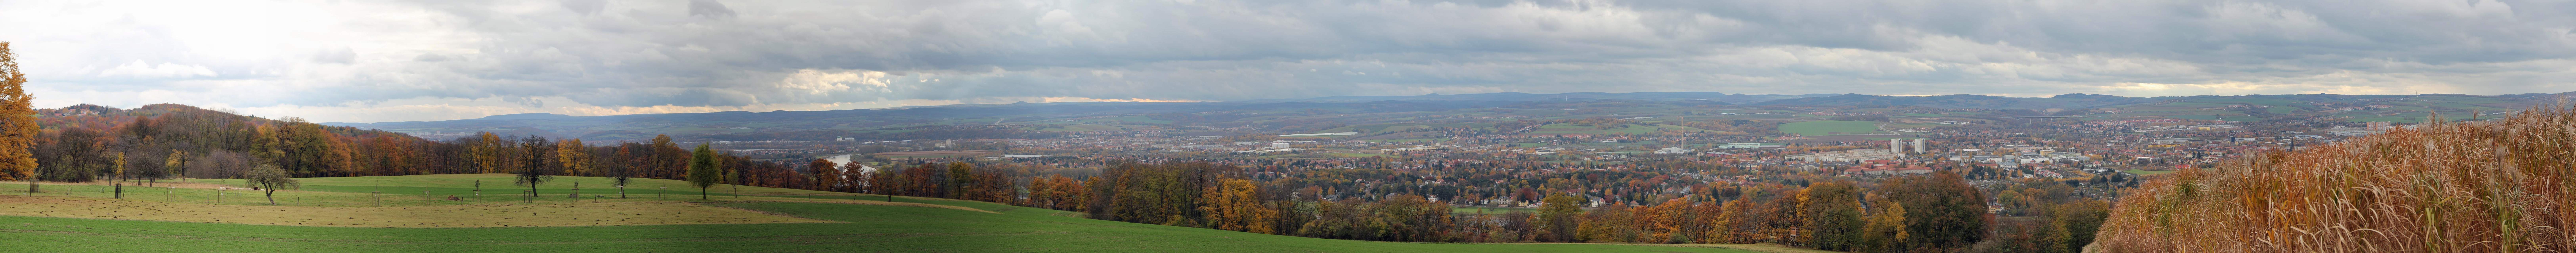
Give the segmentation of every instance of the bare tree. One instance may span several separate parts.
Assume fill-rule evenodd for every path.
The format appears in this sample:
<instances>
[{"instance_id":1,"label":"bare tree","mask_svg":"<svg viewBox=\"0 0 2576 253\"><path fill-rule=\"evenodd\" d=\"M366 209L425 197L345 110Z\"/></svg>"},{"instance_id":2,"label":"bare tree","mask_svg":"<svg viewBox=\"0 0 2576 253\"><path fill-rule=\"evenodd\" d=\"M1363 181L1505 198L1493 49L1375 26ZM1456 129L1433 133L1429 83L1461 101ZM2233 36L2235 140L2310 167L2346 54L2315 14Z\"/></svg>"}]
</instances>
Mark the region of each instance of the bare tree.
<instances>
[{"instance_id":1,"label":"bare tree","mask_svg":"<svg viewBox=\"0 0 2576 253\"><path fill-rule=\"evenodd\" d=\"M619 198L626 198L624 189L628 184L634 172L632 168L633 164L618 162L607 163L605 168L606 176L610 178L619 191ZM632 146L621 142L615 150L616 157L622 158L629 157L633 153Z\"/></svg>"},{"instance_id":2,"label":"bare tree","mask_svg":"<svg viewBox=\"0 0 2576 253\"><path fill-rule=\"evenodd\" d=\"M531 135L521 139L518 146L524 150L520 155L523 160L520 165L520 169L516 171L516 179L513 184L524 185L530 187L529 194L531 201L537 194L537 186L551 180L553 175L558 174L557 170L561 168L548 157L552 150L554 143L543 137Z\"/></svg>"},{"instance_id":3,"label":"bare tree","mask_svg":"<svg viewBox=\"0 0 2576 253\"><path fill-rule=\"evenodd\" d=\"M247 157L241 153L217 149L209 153L201 156L186 164L187 173L209 178L238 178L250 168Z\"/></svg>"}]
</instances>

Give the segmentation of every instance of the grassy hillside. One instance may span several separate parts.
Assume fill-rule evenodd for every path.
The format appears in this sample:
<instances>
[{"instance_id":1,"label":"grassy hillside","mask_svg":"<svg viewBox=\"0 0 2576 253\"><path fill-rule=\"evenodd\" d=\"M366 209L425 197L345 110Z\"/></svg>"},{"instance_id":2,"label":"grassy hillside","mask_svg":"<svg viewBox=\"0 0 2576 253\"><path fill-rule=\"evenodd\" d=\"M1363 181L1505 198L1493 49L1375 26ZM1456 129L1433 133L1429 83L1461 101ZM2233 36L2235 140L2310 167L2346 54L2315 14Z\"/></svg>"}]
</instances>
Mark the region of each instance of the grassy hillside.
<instances>
[{"instance_id":1,"label":"grassy hillside","mask_svg":"<svg viewBox=\"0 0 2576 253\"><path fill-rule=\"evenodd\" d=\"M228 252L696 252L719 251L746 252L1413 252L1805 252L1761 245L1469 244L1374 242L1309 238L1130 223L1079 218L1077 213L956 200L899 197L898 202L916 206L869 204L833 196L793 190L744 187L745 192L771 195L743 198L773 201L722 201L706 202L656 201L592 203L517 204L471 202L459 207L431 205L372 207L269 207L236 203L228 205L178 204L141 198L122 200L88 198L86 194L40 193L33 196L0 196L11 204L0 206L0 224L14 224L0 231L13 252L143 252L189 249ZM681 209L693 206L749 211L806 220L787 223L588 226L554 224L540 227L449 226L445 227L358 227L313 225L258 225L233 223L253 215L326 222L386 217L337 217L341 211L385 211L462 210L512 218L479 220L470 222L526 222L531 219L560 220L600 218L587 214L540 208L600 209L601 205L618 205L611 212L630 214ZM496 174L329 178L306 178L308 192L281 192L302 195L343 194L382 186L453 191L455 184ZM199 216L235 220L192 222L141 220L160 217L132 217L143 210L211 213ZM69 211L127 213L115 219L40 217ZM105 203L98 208L33 213L22 210L35 206L62 207L78 203ZM47 189L78 191L100 186L47 184ZM866 195L864 199L881 200L884 196Z\"/></svg>"},{"instance_id":2,"label":"grassy hillside","mask_svg":"<svg viewBox=\"0 0 2576 253\"><path fill-rule=\"evenodd\" d=\"M2166 175L2126 195L2101 230L2097 245L2105 252L2568 252L2576 249L2576 239L2562 229L2576 226L2576 202L2567 198L2576 195L2576 158L2576 109L2559 107L2530 110L2508 119L2492 122L2437 124L2293 152L2265 154L2206 170L2187 170Z\"/></svg>"},{"instance_id":3,"label":"grassy hillside","mask_svg":"<svg viewBox=\"0 0 2576 253\"><path fill-rule=\"evenodd\" d=\"M274 195L281 204L307 206L396 206L498 204L530 202L538 204L693 200L700 198L700 190L680 180L634 178L626 192L629 198L617 199L618 190L610 186L609 178L560 176L536 188L541 197L526 200L518 196L528 187L512 185L511 174L444 174L438 175L356 177L301 178L303 187L279 192ZM128 197L136 200L233 205L265 204L262 193L246 189L239 179L191 179L185 184L165 181L152 187L126 185ZM781 197L817 197L834 196L845 198L858 194L758 187L739 187L739 195L726 193L737 188L730 185L719 185L707 190L713 199L759 199ZM109 198L114 197L113 188L104 182L75 184L47 183L36 196ZM0 194L20 194L26 191L23 182L0 183ZM583 198L569 198L577 182ZM475 184L479 179L482 191L477 195ZM457 196L459 201L446 201L447 196Z\"/></svg>"}]
</instances>

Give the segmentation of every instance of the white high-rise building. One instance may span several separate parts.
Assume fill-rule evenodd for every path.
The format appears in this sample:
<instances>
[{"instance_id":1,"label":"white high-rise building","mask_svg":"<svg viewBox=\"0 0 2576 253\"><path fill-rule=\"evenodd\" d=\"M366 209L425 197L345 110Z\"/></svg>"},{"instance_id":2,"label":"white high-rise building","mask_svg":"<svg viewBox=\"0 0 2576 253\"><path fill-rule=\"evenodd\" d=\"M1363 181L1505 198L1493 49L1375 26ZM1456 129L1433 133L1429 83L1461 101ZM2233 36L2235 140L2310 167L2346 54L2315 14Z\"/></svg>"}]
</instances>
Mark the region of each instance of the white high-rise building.
<instances>
[{"instance_id":1,"label":"white high-rise building","mask_svg":"<svg viewBox=\"0 0 2576 253\"><path fill-rule=\"evenodd\" d=\"M1927 145L1928 139L1917 139L1912 141L1911 145L1914 153L1928 153Z\"/></svg>"},{"instance_id":2,"label":"white high-rise building","mask_svg":"<svg viewBox=\"0 0 2576 253\"><path fill-rule=\"evenodd\" d=\"M1902 139L1890 139L1888 143L1890 147L1889 152L1899 157L1904 157L1904 147L1901 143Z\"/></svg>"}]
</instances>

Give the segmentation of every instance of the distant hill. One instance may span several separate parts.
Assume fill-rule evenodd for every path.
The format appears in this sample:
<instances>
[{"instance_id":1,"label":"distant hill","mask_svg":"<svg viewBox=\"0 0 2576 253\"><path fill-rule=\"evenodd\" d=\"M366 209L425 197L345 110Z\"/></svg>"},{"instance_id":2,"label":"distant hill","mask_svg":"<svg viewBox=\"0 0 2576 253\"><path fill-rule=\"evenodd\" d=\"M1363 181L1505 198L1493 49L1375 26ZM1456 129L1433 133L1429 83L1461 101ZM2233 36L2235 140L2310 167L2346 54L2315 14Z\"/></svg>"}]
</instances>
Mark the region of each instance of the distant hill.
<instances>
[{"instance_id":1,"label":"distant hill","mask_svg":"<svg viewBox=\"0 0 2576 253\"><path fill-rule=\"evenodd\" d=\"M573 116L549 113L523 113L521 114L517 114L495 115L477 119L478 120L509 120L532 119L557 119L573 117Z\"/></svg>"},{"instance_id":2,"label":"distant hill","mask_svg":"<svg viewBox=\"0 0 2576 253\"><path fill-rule=\"evenodd\" d=\"M1764 94L1728 94L1720 92L1643 92L1621 93L1586 92L1541 94L1513 92L1458 94L1453 95L1433 94L1414 96L1342 96L1295 99L1250 100L1240 102L1322 102L1327 103L1346 102L1399 101L1528 101L1581 99L1650 100L1707 100L1738 104L1795 98L1826 97L1844 94L1814 94L1792 95Z\"/></svg>"},{"instance_id":3,"label":"distant hill","mask_svg":"<svg viewBox=\"0 0 2576 253\"><path fill-rule=\"evenodd\" d=\"M1846 94L1763 95L1710 92L1560 93L1551 94L1503 93L1403 96L1353 96L1213 102L1089 102L973 104L820 111L727 112L576 116L543 113L500 115L465 120L363 123L330 122L321 124L403 132L438 140L452 139L453 135L482 132L602 141L643 140L662 133L688 140L827 140L850 137L862 140L1033 139L1091 132L1152 128L1199 127L1180 131L1206 135L1227 135L1257 133L1301 133L1356 126L1390 124L1403 126L1492 127L1501 121L1582 119L1598 117L1667 119L1676 116L1750 112L1758 106L1822 107L1895 106L1958 109L2068 109L2060 114L2082 114L2084 109L2109 108L2119 112L2105 117L2162 117L2215 120L2257 120L2268 114L2311 113L2365 105L2391 105L2335 112L2358 121L2416 122L2436 111L2452 116L2481 111L2500 112L2559 94L2524 94L2496 96L2445 94L2407 95L2348 95L2322 94L2166 97L2127 97L2082 93L2033 98L1976 95L1898 96ZM1753 119L1784 120L1802 117L1786 114L1689 116L1698 119Z\"/></svg>"},{"instance_id":4,"label":"distant hill","mask_svg":"<svg viewBox=\"0 0 2576 253\"><path fill-rule=\"evenodd\" d=\"M2024 109L2040 109L2053 108L2076 109L2125 104L2144 103L2164 100L2170 97L2148 98L2137 98L2108 95L2073 93L2044 98L2027 98L1961 94L1957 95L1923 96L1888 96L1853 94L1825 97L1814 97L1773 100L1757 103L1757 105L1823 105L1827 106L1882 105L1915 106L1939 108Z\"/></svg>"}]
</instances>

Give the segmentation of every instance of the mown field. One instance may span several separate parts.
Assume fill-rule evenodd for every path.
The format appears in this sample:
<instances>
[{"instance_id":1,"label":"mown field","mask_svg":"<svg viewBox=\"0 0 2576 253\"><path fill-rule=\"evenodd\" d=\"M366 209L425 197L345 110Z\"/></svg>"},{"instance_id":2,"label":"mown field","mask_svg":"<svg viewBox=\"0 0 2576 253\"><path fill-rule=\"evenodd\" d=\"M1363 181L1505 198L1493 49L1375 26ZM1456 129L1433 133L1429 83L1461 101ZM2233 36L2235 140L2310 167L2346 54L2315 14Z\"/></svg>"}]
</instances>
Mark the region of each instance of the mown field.
<instances>
[{"instance_id":1,"label":"mown field","mask_svg":"<svg viewBox=\"0 0 2576 253\"><path fill-rule=\"evenodd\" d=\"M804 221L741 224L490 226L440 227L371 227L241 224L234 220L193 222L163 221L151 217L71 218L0 212L0 238L7 238L13 252L156 252L183 249L220 252L702 252L1422 252L1803 252L1798 250L1762 245L1492 244L1405 243L1320 239L1085 219L1071 212L944 199L897 197L899 205L883 204L884 196L847 194L837 196L797 190L745 187L743 200L686 201L647 199L625 202L566 201L547 204L474 203L442 206L427 200L412 206L366 207L275 207L241 204L192 204L135 199L118 200L45 193L7 197L13 206L107 205L103 208L73 212L122 212L155 209L166 212L209 212L226 219L252 219L255 214L277 220L303 219L321 222L377 217L331 217L317 210L466 210L526 218L435 222L524 223L540 220L592 219L596 215L510 209L566 206L629 213L696 207L735 210ZM491 174L378 177L306 178L308 190L291 194L320 195L382 187L442 188L457 181L488 178ZM46 185L47 189L72 189L92 186ZM274 208L289 209L284 212L258 210Z\"/></svg>"}]
</instances>

